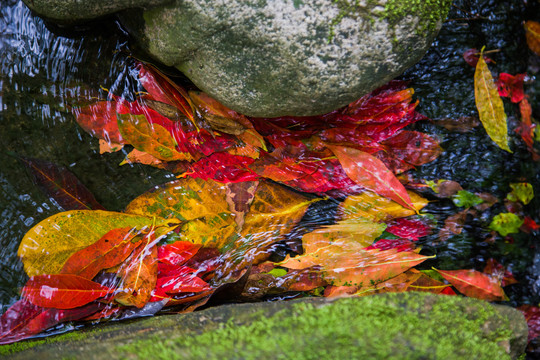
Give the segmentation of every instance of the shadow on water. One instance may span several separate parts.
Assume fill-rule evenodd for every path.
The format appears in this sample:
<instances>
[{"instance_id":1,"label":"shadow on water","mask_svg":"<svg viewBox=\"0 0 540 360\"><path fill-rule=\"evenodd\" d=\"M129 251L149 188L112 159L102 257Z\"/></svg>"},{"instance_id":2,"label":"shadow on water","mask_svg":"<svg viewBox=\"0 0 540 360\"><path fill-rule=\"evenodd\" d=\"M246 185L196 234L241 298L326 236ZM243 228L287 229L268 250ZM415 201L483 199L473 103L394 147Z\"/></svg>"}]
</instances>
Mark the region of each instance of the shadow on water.
<instances>
[{"instance_id":1,"label":"shadow on water","mask_svg":"<svg viewBox=\"0 0 540 360\"><path fill-rule=\"evenodd\" d=\"M99 152L97 140L86 133L74 122L69 107L90 98L107 97L105 89L130 87L127 72L129 68L128 39L111 18L76 29L51 32L43 20L32 15L21 1L3 1L0 12L0 307L5 309L19 298L18 289L27 281L16 255L17 248L26 231L42 219L63 210L55 201L47 197L33 184L31 176L18 160L5 154L9 152L29 157L44 159L67 167L87 186L101 204L109 210L119 211L133 198L153 186L170 180L173 176L163 171L140 165L118 167L126 153L107 154L106 160ZM449 131L437 125L437 120L477 115L474 102L473 79L474 69L465 63L462 56L464 51L470 48L500 49L492 70L514 74L528 72L532 79L539 74L540 64L530 58L524 39L521 21L540 14L540 5L530 5L526 9L524 1L457 1L433 47L422 61L401 77L410 81L420 102L419 110L435 121L416 125L419 130L440 136L445 151L437 160L417 169L416 178L431 180L444 179L457 181L469 192L488 192L503 200L510 190L509 182L526 181L534 185L536 195L540 193L540 163L533 163L520 139L512 135L513 155L500 150L489 140L481 126L464 134ZM506 289L514 307L524 303L537 304L540 300L540 254L537 247L538 233L514 235L512 240L499 239L493 243L484 242L490 235L487 227L494 215L505 210L502 201L489 210L468 218L462 233L442 242L437 237L437 231L422 242L425 253L437 253L437 259L426 263L426 267L437 266L446 269L483 268L489 258L494 258L509 268L521 282ZM460 210L451 201L438 199L426 193L432 202L427 209L442 228L445 219ZM540 81L531 82L525 89L533 106L533 117L540 118ZM519 113L515 104L506 103L511 134L517 125ZM538 196L523 210L539 222L540 201Z\"/></svg>"}]
</instances>

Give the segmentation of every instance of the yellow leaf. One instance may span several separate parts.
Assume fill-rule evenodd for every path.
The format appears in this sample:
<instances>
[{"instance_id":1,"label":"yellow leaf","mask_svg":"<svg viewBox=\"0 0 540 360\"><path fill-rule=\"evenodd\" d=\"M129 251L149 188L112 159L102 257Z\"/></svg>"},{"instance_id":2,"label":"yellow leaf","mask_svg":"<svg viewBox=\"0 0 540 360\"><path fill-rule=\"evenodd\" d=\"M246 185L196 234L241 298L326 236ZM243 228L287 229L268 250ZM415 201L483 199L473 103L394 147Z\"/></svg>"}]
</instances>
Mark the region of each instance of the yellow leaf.
<instances>
[{"instance_id":1,"label":"yellow leaf","mask_svg":"<svg viewBox=\"0 0 540 360\"><path fill-rule=\"evenodd\" d=\"M509 147L508 142L507 118L504 109L503 103L499 95L497 86L487 65L483 57L483 50L479 57L474 77L475 99L477 109L479 113L479 117L488 135L501 149L512 152Z\"/></svg>"},{"instance_id":2,"label":"yellow leaf","mask_svg":"<svg viewBox=\"0 0 540 360\"><path fill-rule=\"evenodd\" d=\"M166 227L169 232L180 222L175 219L168 220L141 215L133 215L109 211L75 210L56 214L42 221L29 230L24 237L19 247L18 255L22 260L26 273L30 276L45 274L58 274L70 256L76 252L96 242L109 231L116 228L131 227L140 229L154 225L158 227Z\"/></svg>"},{"instance_id":3,"label":"yellow leaf","mask_svg":"<svg viewBox=\"0 0 540 360\"><path fill-rule=\"evenodd\" d=\"M118 126L121 134L124 139L138 150L149 154L160 160L170 161L183 160L192 160L191 154L186 153L181 153L176 150L176 142L170 133L162 126L158 124L150 124L144 115L122 114L117 114Z\"/></svg>"},{"instance_id":4,"label":"yellow leaf","mask_svg":"<svg viewBox=\"0 0 540 360\"><path fill-rule=\"evenodd\" d=\"M381 293L386 293L393 292L391 293L403 292L408 291L413 284L422 276L422 273L414 269L411 269L390 279L374 285L361 288L354 294L358 296L363 296Z\"/></svg>"},{"instance_id":5,"label":"yellow leaf","mask_svg":"<svg viewBox=\"0 0 540 360\"><path fill-rule=\"evenodd\" d=\"M368 219L372 221L384 221L414 215L416 212L399 204L396 202L370 191L366 191L360 194L347 197L343 203L341 203L338 209L338 213L341 219L345 220L349 219L362 218ZM415 210L419 211L428 204L428 201L419 195L411 191L407 191Z\"/></svg>"}]
</instances>

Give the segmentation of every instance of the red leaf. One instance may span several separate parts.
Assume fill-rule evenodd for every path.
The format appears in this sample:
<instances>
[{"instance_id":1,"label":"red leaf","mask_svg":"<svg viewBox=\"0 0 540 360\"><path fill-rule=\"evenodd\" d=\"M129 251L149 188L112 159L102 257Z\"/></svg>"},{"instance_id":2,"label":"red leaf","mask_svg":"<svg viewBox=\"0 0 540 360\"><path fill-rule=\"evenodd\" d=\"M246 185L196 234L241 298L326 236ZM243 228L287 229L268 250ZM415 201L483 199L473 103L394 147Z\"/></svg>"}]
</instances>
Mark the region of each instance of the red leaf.
<instances>
[{"instance_id":1,"label":"red leaf","mask_svg":"<svg viewBox=\"0 0 540 360\"><path fill-rule=\"evenodd\" d=\"M34 276L30 279L22 290L22 296L35 305L48 308L66 309L70 309L82 306L107 295L113 292L115 289L110 289L99 284L79 276L66 274L59 274L55 275L40 275Z\"/></svg>"},{"instance_id":2,"label":"red leaf","mask_svg":"<svg viewBox=\"0 0 540 360\"><path fill-rule=\"evenodd\" d=\"M416 220L409 220L404 218L400 218L393 221L392 225L386 228L385 232L386 231L401 238L409 239L415 241L422 237L429 235L431 231L430 227L420 221Z\"/></svg>"},{"instance_id":3,"label":"red leaf","mask_svg":"<svg viewBox=\"0 0 540 360\"><path fill-rule=\"evenodd\" d=\"M192 164L188 165L188 170L184 173L180 175L181 177L190 176L196 178L200 178L204 180L212 179L221 182L228 183L232 182L234 183L238 182L253 181L257 180L259 176L249 169L249 165L254 162L254 159L247 157L233 155L223 152L219 152L203 158Z\"/></svg>"},{"instance_id":4,"label":"red leaf","mask_svg":"<svg viewBox=\"0 0 540 360\"><path fill-rule=\"evenodd\" d=\"M535 306L529 305L522 305L516 309L522 312L527 322L528 326L528 339L529 341L539 336L540 334L540 308Z\"/></svg>"},{"instance_id":5,"label":"red leaf","mask_svg":"<svg viewBox=\"0 0 540 360\"><path fill-rule=\"evenodd\" d=\"M536 231L540 229L540 225L537 224L531 217L527 216L524 218L524 222L520 230L527 233L532 233L530 232Z\"/></svg>"},{"instance_id":6,"label":"red leaf","mask_svg":"<svg viewBox=\"0 0 540 360\"><path fill-rule=\"evenodd\" d=\"M336 146L328 146L337 157L343 168L347 174L353 181L362 186L383 196L395 201L405 207L416 211L406 190L392 172L378 159L364 152L351 148Z\"/></svg>"},{"instance_id":7,"label":"red leaf","mask_svg":"<svg viewBox=\"0 0 540 360\"><path fill-rule=\"evenodd\" d=\"M510 74L506 73L500 73L498 79L497 84L500 97L509 97L513 103L517 103L521 101L524 97L524 93L523 84L525 78L527 74L518 74L514 76Z\"/></svg>"},{"instance_id":8,"label":"red leaf","mask_svg":"<svg viewBox=\"0 0 540 360\"><path fill-rule=\"evenodd\" d=\"M79 276L90 280L96 276L100 270L111 268L119 264L127 258L131 253L140 243L142 238L135 241L132 240L140 233L129 227L112 229L95 243L74 253L66 262L61 271L62 274L70 274Z\"/></svg>"},{"instance_id":9,"label":"red leaf","mask_svg":"<svg viewBox=\"0 0 540 360\"><path fill-rule=\"evenodd\" d=\"M437 270L442 276L460 292L466 296L489 301L499 301L508 300L497 278L485 274L475 270L457 270L449 271Z\"/></svg>"},{"instance_id":10,"label":"red leaf","mask_svg":"<svg viewBox=\"0 0 540 360\"><path fill-rule=\"evenodd\" d=\"M119 131L117 123L116 110L116 101L97 101L99 102L80 108L74 108L72 111L79 125L89 134L110 143L123 144L124 140Z\"/></svg>"},{"instance_id":11,"label":"red leaf","mask_svg":"<svg viewBox=\"0 0 540 360\"><path fill-rule=\"evenodd\" d=\"M158 278L156 286L152 296L166 297L185 292L199 292L209 290L211 289L209 285L191 271L194 270L180 265L174 275Z\"/></svg>"},{"instance_id":12,"label":"red leaf","mask_svg":"<svg viewBox=\"0 0 540 360\"><path fill-rule=\"evenodd\" d=\"M177 242L158 247L158 261L164 263L177 266L182 264L191 258L198 252L201 247L201 244L194 244L188 241L177 241Z\"/></svg>"},{"instance_id":13,"label":"red leaf","mask_svg":"<svg viewBox=\"0 0 540 360\"><path fill-rule=\"evenodd\" d=\"M387 147L387 153L395 157L412 165L417 166L425 164L434 160L439 156L442 151L438 141L426 134L415 131L403 131L391 138L381 143Z\"/></svg>"},{"instance_id":14,"label":"red leaf","mask_svg":"<svg viewBox=\"0 0 540 360\"><path fill-rule=\"evenodd\" d=\"M372 249L387 250L393 249L395 248L398 252L413 251L415 248L414 244L410 240L402 239L380 239L375 243L366 248L368 250Z\"/></svg>"},{"instance_id":15,"label":"red leaf","mask_svg":"<svg viewBox=\"0 0 540 360\"><path fill-rule=\"evenodd\" d=\"M35 159L17 156L30 170L33 176L35 184L58 203L65 210L106 210L103 206L98 203L94 196L76 176L64 167L44 160Z\"/></svg>"},{"instance_id":16,"label":"red leaf","mask_svg":"<svg viewBox=\"0 0 540 360\"><path fill-rule=\"evenodd\" d=\"M0 319L0 344L9 344L32 336L46 329L63 322L80 320L99 311L102 305L98 303L92 303L85 306L67 310L51 309L46 309L34 305L25 299L22 299L17 302L6 311Z\"/></svg>"},{"instance_id":17,"label":"red leaf","mask_svg":"<svg viewBox=\"0 0 540 360\"><path fill-rule=\"evenodd\" d=\"M486 265L483 271L486 274L496 278L500 280L503 287L513 284L518 283L518 282L514 277L512 273L506 269L503 265L499 263L494 259L492 258L488 260Z\"/></svg>"},{"instance_id":18,"label":"red leaf","mask_svg":"<svg viewBox=\"0 0 540 360\"><path fill-rule=\"evenodd\" d=\"M480 53L481 52L474 48L470 49L469 49L463 53L463 57L466 62L471 66L475 68L478 62L480 54ZM494 61L488 57L484 55L484 59L487 63L491 63Z\"/></svg>"}]
</instances>

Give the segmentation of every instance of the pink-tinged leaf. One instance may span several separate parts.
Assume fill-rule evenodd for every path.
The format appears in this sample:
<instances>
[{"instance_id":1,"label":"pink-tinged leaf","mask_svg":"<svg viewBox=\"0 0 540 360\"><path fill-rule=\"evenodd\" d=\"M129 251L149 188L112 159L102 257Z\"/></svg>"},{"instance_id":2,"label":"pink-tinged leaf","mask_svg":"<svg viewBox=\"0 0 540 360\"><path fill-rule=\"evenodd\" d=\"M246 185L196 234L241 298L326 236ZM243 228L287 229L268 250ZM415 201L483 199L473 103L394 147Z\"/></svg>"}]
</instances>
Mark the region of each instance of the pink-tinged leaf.
<instances>
[{"instance_id":1,"label":"pink-tinged leaf","mask_svg":"<svg viewBox=\"0 0 540 360\"><path fill-rule=\"evenodd\" d=\"M499 301L508 300L500 284L500 282L497 278L475 270L455 270L449 271L437 270L441 275L446 280L455 287L458 291L467 296L488 301Z\"/></svg>"},{"instance_id":2,"label":"pink-tinged leaf","mask_svg":"<svg viewBox=\"0 0 540 360\"><path fill-rule=\"evenodd\" d=\"M116 110L116 101L99 101L95 103L84 107L76 108L72 110L75 116L77 123L87 132L93 136L110 143L120 144L124 144L124 140L119 131L117 123Z\"/></svg>"},{"instance_id":3,"label":"pink-tinged leaf","mask_svg":"<svg viewBox=\"0 0 540 360\"><path fill-rule=\"evenodd\" d=\"M155 288L153 294L155 296L163 297L185 292L199 292L209 290L212 288L204 281L192 272L194 270L187 267L180 267L174 276L159 277Z\"/></svg>"},{"instance_id":4,"label":"pink-tinged leaf","mask_svg":"<svg viewBox=\"0 0 540 360\"><path fill-rule=\"evenodd\" d=\"M514 277L512 273L505 268L502 264L498 263L495 259L491 258L487 262L485 267L483 271L486 274L496 278L500 280L503 287L513 284L518 283L518 282Z\"/></svg>"},{"instance_id":5,"label":"pink-tinged leaf","mask_svg":"<svg viewBox=\"0 0 540 360\"><path fill-rule=\"evenodd\" d=\"M472 67L476 67L477 64L479 59L480 54L479 50L475 48L471 48L464 52L463 55L464 60ZM493 61L492 59L484 55L484 59L486 63L492 63Z\"/></svg>"},{"instance_id":6,"label":"pink-tinged leaf","mask_svg":"<svg viewBox=\"0 0 540 360\"><path fill-rule=\"evenodd\" d=\"M395 176L381 161L369 154L352 148L336 146L328 146L332 152L336 155L339 161L349 178L358 184L366 188L392 200L405 207L416 211L406 190Z\"/></svg>"},{"instance_id":7,"label":"pink-tinged leaf","mask_svg":"<svg viewBox=\"0 0 540 360\"><path fill-rule=\"evenodd\" d=\"M409 220L404 218L400 218L393 221L391 225L387 227L385 231L386 231L401 238L408 239L415 241L422 237L429 235L431 231L430 227L420 221L416 220Z\"/></svg>"},{"instance_id":8,"label":"pink-tinged leaf","mask_svg":"<svg viewBox=\"0 0 540 360\"><path fill-rule=\"evenodd\" d=\"M382 250L380 251L386 250L395 249L399 252L413 251L415 249L415 245L410 240L402 239L380 239L375 243L366 248L366 250L377 249Z\"/></svg>"},{"instance_id":9,"label":"pink-tinged leaf","mask_svg":"<svg viewBox=\"0 0 540 360\"><path fill-rule=\"evenodd\" d=\"M170 244L159 246L157 250L158 254L158 261L164 263L177 266L181 265L194 256L198 252L202 245L192 243L188 241L177 241L177 242Z\"/></svg>"},{"instance_id":10,"label":"pink-tinged leaf","mask_svg":"<svg viewBox=\"0 0 540 360\"><path fill-rule=\"evenodd\" d=\"M529 341L539 336L540 336L540 308L536 306L528 305L522 305L516 309L522 312L527 322L528 328L528 339Z\"/></svg>"},{"instance_id":11,"label":"pink-tinged leaf","mask_svg":"<svg viewBox=\"0 0 540 360\"><path fill-rule=\"evenodd\" d=\"M441 154L442 150L437 140L426 134L415 131L403 131L391 138L381 143L387 147L387 152L392 156L405 162L415 166L423 165L436 159Z\"/></svg>"},{"instance_id":12,"label":"pink-tinged leaf","mask_svg":"<svg viewBox=\"0 0 540 360\"><path fill-rule=\"evenodd\" d=\"M43 160L17 156L30 170L33 176L35 184L45 193L66 210L106 210L103 206L98 203L94 196L86 186L71 172L65 167Z\"/></svg>"},{"instance_id":13,"label":"pink-tinged leaf","mask_svg":"<svg viewBox=\"0 0 540 360\"><path fill-rule=\"evenodd\" d=\"M46 308L69 309L79 307L112 293L115 289L110 289L99 284L79 276L67 274L58 274L54 275L39 275L31 277L25 286L22 290L22 296L35 305Z\"/></svg>"}]
</instances>

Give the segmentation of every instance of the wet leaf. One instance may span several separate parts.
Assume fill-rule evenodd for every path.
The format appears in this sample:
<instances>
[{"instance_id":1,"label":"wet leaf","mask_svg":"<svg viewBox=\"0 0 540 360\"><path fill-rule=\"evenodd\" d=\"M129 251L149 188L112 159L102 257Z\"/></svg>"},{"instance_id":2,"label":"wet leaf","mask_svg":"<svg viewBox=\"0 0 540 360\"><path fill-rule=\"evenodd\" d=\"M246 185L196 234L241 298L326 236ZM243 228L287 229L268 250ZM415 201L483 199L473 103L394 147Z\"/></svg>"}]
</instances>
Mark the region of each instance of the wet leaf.
<instances>
[{"instance_id":1,"label":"wet leaf","mask_svg":"<svg viewBox=\"0 0 540 360\"><path fill-rule=\"evenodd\" d=\"M472 48L467 50L463 53L463 58L470 66L475 67L477 66L478 61L481 54L476 48ZM494 61L493 60L485 55L483 55L483 58L486 63L491 63Z\"/></svg>"},{"instance_id":2,"label":"wet leaf","mask_svg":"<svg viewBox=\"0 0 540 360\"><path fill-rule=\"evenodd\" d=\"M498 90L491 73L482 57L480 57L476 69L474 79L475 96L476 106L478 110L480 119L489 137L502 149L512 153L508 145L508 141L507 118L504 109L503 103L499 95Z\"/></svg>"},{"instance_id":3,"label":"wet leaf","mask_svg":"<svg viewBox=\"0 0 540 360\"><path fill-rule=\"evenodd\" d=\"M446 198L451 197L457 194L458 192L464 190L459 183L454 181L448 180L440 179L436 181L430 181L432 180L425 181L426 185L427 185L436 193L438 197L442 198Z\"/></svg>"},{"instance_id":4,"label":"wet leaf","mask_svg":"<svg viewBox=\"0 0 540 360\"><path fill-rule=\"evenodd\" d=\"M181 153L176 150L176 141L165 128L158 124L150 124L144 115L122 114L117 114L119 128L122 135L128 143L134 146L137 150L145 152L158 159L168 161L187 160L191 160L190 154Z\"/></svg>"},{"instance_id":5,"label":"wet leaf","mask_svg":"<svg viewBox=\"0 0 540 360\"><path fill-rule=\"evenodd\" d=\"M482 203L483 203L483 199L478 196L474 194L464 190L459 190L457 194L452 197L452 199L455 205L459 207L464 207L468 208L476 206Z\"/></svg>"},{"instance_id":6,"label":"wet leaf","mask_svg":"<svg viewBox=\"0 0 540 360\"><path fill-rule=\"evenodd\" d=\"M429 292L439 294L444 290L451 286L442 282L442 276L440 280L433 278L429 272L433 270L423 270L420 277L413 283L408 287L412 291ZM439 274L435 272L437 275Z\"/></svg>"},{"instance_id":7,"label":"wet leaf","mask_svg":"<svg viewBox=\"0 0 540 360\"><path fill-rule=\"evenodd\" d=\"M336 146L328 146L337 157L344 170L351 179L358 184L366 188L392 200L405 207L414 210L416 210L406 190L395 176L381 161L369 154L352 148Z\"/></svg>"},{"instance_id":8,"label":"wet leaf","mask_svg":"<svg viewBox=\"0 0 540 360\"><path fill-rule=\"evenodd\" d=\"M188 241L178 241L171 244L164 245L158 247L158 261L172 265L178 266L184 263L191 258L198 252L201 247L201 244L194 244Z\"/></svg>"},{"instance_id":9,"label":"wet leaf","mask_svg":"<svg viewBox=\"0 0 540 360\"><path fill-rule=\"evenodd\" d=\"M503 301L508 299L503 290L498 279L475 270L436 270L461 293L469 297L490 301Z\"/></svg>"},{"instance_id":10,"label":"wet leaf","mask_svg":"<svg viewBox=\"0 0 540 360\"><path fill-rule=\"evenodd\" d=\"M124 144L124 140L121 135L118 126L116 114L116 101L98 101L87 106L72 109L77 123L88 133L108 143L120 144Z\"/></svg>"},{"instance_id":11,"label":"wet leaf","mask_svg":"<svg viewBox=\"0 0 540 360\"><path fill-rule=\"evenodd\" d=\"M427 205L428 201L419 195L411 191L407 191L415 210L407 208L394 201L370 191L365 191L360 194L348 196L338 207L338 213L341 219L345 220L348 219L363 218L375 221L384 221L413 215Z\"/></svg>"},{"instance_id":12,"label":"wet leaf","mask_svg":"<svg viewBox=\"0 0 540 360\"><path fill-rule=\"evenodd\" d=\"M426 134L415 131L403 131L389 139L382 142L383 145L387 146L386 153L409 164L416 166L423 165L436 159L443 151L436 139Z\"/></svg>"},{"instance_id":13,"label":"wet leaf","mask_svg":"<svg viewBox=\"0 0 540 360\"><path fill-rule=\"evenodd\" d=\"M529 20L524 23L525 32L526 36L527 43L530 49L540 57L540 23L533 21Z\"/></svg>"},{"instance_id":14,"label":"wet leaf","mask_svg":"<svg viewBox=\"0 0 540 360\"><path fill-rule=\"evenodd\" d=\"M412 285L423 275L419 271L412 269L407 270L407 271L378 284L372 286L364 287L358 290L354 295L359 296L365 296L374 294L385 293L396 293L408 291L411 285Z\"/></svg>"},{"instance_id":15,"label":"wet leaf","mask_svg":"<svg viewBox=\"0 0 540 360\"><path fill-rule=\"evenodd\" d=\"M360 218L355 220L342 220L335 224L320 228L304 235L302 241L305 251L309 253L314 252L319 248L329 245L338 245L347 249L347 245L366 247L372 244L374 240L382 234L386 227L386 224L382 223L381 224Z\"/></svg>"},{"instance_id":16,"label":"wet leaf","mask_svg":"<svg viewBox=\"0 0 540 360\"><path fill-rule=\"evenodd\" d=\"M48 196L52 198L61 206L66 210L81 210L85 209L92 210L106 210L103 206L98 203L94 196L86 186L71 172L66 168L48 161L17 156L30 170L36 185Z\"/></svg>"},{"instance_id":17,"label":"wet leaf","mask_svg":"<svg viewBox=\"0 0 540 360\"><path fill-rule=\"evenodd\" d=\"M38 275L31 277L22 290L22 296L33 304L41 307L61 309L71 309L85 305L93 301L112 293L115 290L106 287L82 277L69 274L58 274L54 275Z\"/></svg>"},{"instance_id":18,"label":"wet leaf","mask_svg":"<svg viewBox=\"0 0 540 360\"><path fill-rule=\"evenodd\" d=\"M8 344L30 337L58 324L64 322L81 320L97 312L101 309L102 305L96 302L72 309L46 309L33 305L27 299L22 299L17 302L6 311L0 319L0 344Z\"/></svg>"},{"instance_id":19,"label":"wet leaf","mask_svg":"<svg viewBox=\"0 0 540 360\"><path fill-rule=\"evenodd\" d=\"M495 259L491 258L487 262L483 272L484 273L500 280L501 282L501 286L504 287L512 284L519 283L514 277L512 273L505 268L502 264L498 263Z\"/></svg>"},{"instance_id":20,"label":"wet leaf","mask_svg":"<svg viewBox=\"0 0 540 360\"><path fill-rule=\"evenodd\" d=\"M389 225L385 231L401 238L408 239L415 241L422 237L429 235L431 232L431 228L423 222L419 220L413 220L401 218L393 221Z\"/></svg>"},{"instance_id":21,"label":"wet leaf","mask_svg":"<svg viewBox=\"0 0 540 360\"><path fill-rule=\"evenodd\" d=\"M139 229L148 228L152 226L169 228L170 224L173 228L178 225L179 221L175 219L166 220L154 217L96 210L74 210L54 215L40 222L26 233L19 247L18 254L22 261L26 272L29 276L44 274L59 274L67 260L75 253L97 242L108 232L113 229L126 227Z\"/></svg>"},{"instance_id":22,"label":"wet leaf","mask_svg":"<svg viewBox=\"0 0 540 360\"><path fill-rule=\"evenodd\" d=\"M101 270L111 268L125 260L140 243L142 239L138 236L139 232L129 227L112 229L96 242L86 247L71 255L64 265L61 271L62 274L74 274L89 279L93 279Z\"/></svg>"},{"instance_id":23,"label":"wet leaf","mask_svg":"<svg viewBox=\"0 0 540 360\"><path fill-rule=\"evenodd\" d=\"M512 190L507 196L507 199L511 201L519 201L525 205L527 205L534 197L534 191L533 186L529 183L521 182L523 183L511 183L510 186Z\"/></svg>"},{"instance_id":24,"label":"wet leaf","mask_svg":"<svg viewBox=\"0 0 540 360\"><path fill-rule=\"evenodd\" d=\"M461 234L462 231L469 213L475 214L474 210L471 210L467 208L466 209L455 214L451 215L446 219L444 223L444 227L440 230L439 235L439 241L444 241L448 240L451 236Z\"/></svg>"},{"instance_id":25,"label":"wet leaf","mask_svg":"<svg viewBox=\"0 0 540 360\"><path fill-rule=\"evenodd\" d=\"M157 249L156 242L150 234L144 238L144 240L137 250L127 259L127 265L118 272L117 276L121 278L121 282L119 286L119 292L115 295L114 300L119 303L125 306L134 306L138 308L144 307L151 297L151 293L156 286L157 280Z\"/></svg>"},{"instance_id":26,"label":"wet leaf","mask_svg":"<svg viewBox=\"0 0 540 360\"><path fill-rule=\"evenodd\" d=\"M445 128L450 131L460 132L461 133L465 133L470 131L479 125L480 125L480 121L475 117L468 116L464 116L454 119L443 119L434 121L436 124Z\"/></svg>"},{"instance_id":27,"label":"wet leaf","mask_svg":"<svg viewBox=\"0 0 540 360\"><path fill-rule=\"evenodd\" d=\"M512 213L500 213L494 217L492 221L489 226L490 229L498 232L502 236L506 236L511 233L518 233L520 228L523 224L525 222L516 215Z\"/></svg>"}]
</instances>

